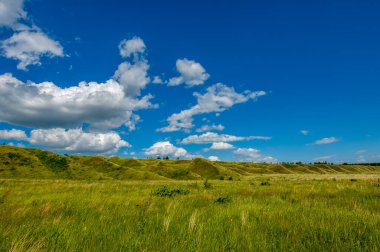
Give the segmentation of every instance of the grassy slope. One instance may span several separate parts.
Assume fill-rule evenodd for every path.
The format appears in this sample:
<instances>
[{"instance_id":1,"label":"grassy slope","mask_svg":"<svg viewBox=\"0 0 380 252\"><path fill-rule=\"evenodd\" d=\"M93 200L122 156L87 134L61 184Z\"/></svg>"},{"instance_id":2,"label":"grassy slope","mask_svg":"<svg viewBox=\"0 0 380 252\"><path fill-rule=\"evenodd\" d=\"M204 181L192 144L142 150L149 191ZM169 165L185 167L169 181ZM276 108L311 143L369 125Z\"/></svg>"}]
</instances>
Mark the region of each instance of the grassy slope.
<instances>
[{"instance_id":1,"label":"grassy slope","mask_svg":"<svg viewBox=\"0 0 380 252\"><path fill-rule=\"evenodd\" d=\"M72 179L107 179L130 180L167 180L171 179L180 180L194 180L206 178L210 179L231 178L235 180L240 179L245 179L257 174L342 174L365 173L380 173L380 167L353 165L329 165L325 164L309 165L283 164L265 164L245 162L211 162L202 159L188 160L170 160L140 159L140 160L115 157L108 158L99 156L66 156L44 151L37 149L20 148L8 146L0 146L0 178L49 178Z\"/></svg>"}]
</instances>

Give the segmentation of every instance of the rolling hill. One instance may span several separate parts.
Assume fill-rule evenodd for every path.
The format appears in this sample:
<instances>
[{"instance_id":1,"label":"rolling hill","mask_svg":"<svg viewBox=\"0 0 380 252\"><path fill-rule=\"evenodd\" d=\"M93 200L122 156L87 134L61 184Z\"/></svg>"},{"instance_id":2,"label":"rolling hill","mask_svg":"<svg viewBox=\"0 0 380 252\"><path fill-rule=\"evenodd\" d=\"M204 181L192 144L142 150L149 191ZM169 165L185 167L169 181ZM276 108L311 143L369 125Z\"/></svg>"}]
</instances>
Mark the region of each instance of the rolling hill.
<instances>
[{"instance_id":1,"label":"rolling hill","mask_svg":"<svg viewBox=\"0 0 380 252\"><path fill-rule=\"evenodd\" d=\"M113 157L93 156L76 156L62 155L38 149L16 147L4 145L0 147L0 178L23 178L56 179L100 180L105 179L130 180L187 180L214 179L238 179L259 174L342 174L365 173L380 173L380 167L368 165L306 164L271 164L247 162L211 162L204 159L197 158L193 160L171 160L149 159L140 159Z\"/></svg>"}]
</instances>

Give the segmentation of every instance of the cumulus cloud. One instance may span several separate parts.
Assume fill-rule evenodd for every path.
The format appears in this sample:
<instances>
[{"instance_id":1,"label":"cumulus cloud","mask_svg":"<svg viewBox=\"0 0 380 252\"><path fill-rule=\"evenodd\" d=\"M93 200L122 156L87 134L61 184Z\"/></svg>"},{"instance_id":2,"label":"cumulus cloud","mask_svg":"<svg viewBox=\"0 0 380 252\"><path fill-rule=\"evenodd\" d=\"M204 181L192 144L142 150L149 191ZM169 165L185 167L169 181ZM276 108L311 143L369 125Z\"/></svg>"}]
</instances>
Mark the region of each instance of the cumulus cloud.
<instances>
[{"instance_id":1,"label":"cumulus cloud","mask_svg":"<svg viewBox=\"0 0 380 252\"><path fill-rule=\"evenodd\" d=\"M70 129L66 130L61 128L56 128L54 129L42 129L32 130L30 134L29 141L31 144L51 149L62 151L77 153L98 153L111 154L116 152L123 147L130 147L130 144L122 139L117 133L112 131L103 133L91 132L85 132L81 129Z\"/></svg>"},{"instance_id":2,"label":"cumulus cloud","mask_svg":"<svg viewBox=\"0 0 380 252\"><path fill-rule=\"evenodd\" d=\"M321 162L326 161L334 157L336 155L326 155L328 156L323 156L314 158L313 161L317 162Z\"/></svg>"},{"instance_id":3,"label":"cumulus cloud","mask_svg":"<svg viewBox=\"0 0 380 252\"><path fill-rule=\"evenodd\" d=\"M261 154L261 153L258 149L250 148L239 148L235 150L234 151L233 153L238 156L242 157L242 160L247 161L258 162L273 163L277 162L277 159L270 156L266 156Z\"/></svg>"},{"instance_id":4,"label":"cumulus cloud","mask_svg":"<svg viewBox=\"0 0 380 252\"><path fill-rule=\"evenodd\" d=\"M226 150L236 148L231 144L223 142L214 142L216 143L212 143L212 146L208 149L213 150Z\"/></svg>"},{"instance_id":5,"label":"cumulus cloud","mask_svg":"<svg viewBox=\"0 0 380 252\"><path fill-rule=\"evenodd\" d=\"M272 137L264 136L244 136L246 137L223 134L220 134L212 132L207 132L200 135L191 135L185 138L180 142L183 144L203 144L219 142L232 142L236 141L255 140L270 140L271 138Z\"/></svg>"},{"instance_id":6,"label":"cumulus cloud","mask_svg":"<svg viewBox=\"0 0 380 252\"><path fill-rule=\"evenodd\" d=\"M150 66L144 61L140 61L133 64L126 62L121 63L115 73L113 78L122 85L125 95L131 97L140 95L141 90L145 88L148 83L149 83L150 79L147 72Z\"/></svg>"},{"instance_id":7,"label":"cumulus cloud","mask_svg":"<svg viewBox=\"0 0 380 252\"><path fill-rule=\"evenodd\" d=\"M220 161L219 158L220 157L214 156L209 156L208 159L210 161Z\"/></svg>"},{"instance_id":8,"label":"cumulus cloud","mask_svg":"<svg viewBox=\"0 0 380 252\"><path fill-rule=\"evenodd\" d=\"M192 60L189 60L185 58L186 59L178 59L176 62L176 68L177 70L180 74L180 76L169 79L168 85L170 86L174 86L179 85L184 83L190 87L192 86L201 85L208 79L210 75L209 75L201 64Z\"/></svg>"},{"instance_id":9,"label":"cumulus cloud","mask_svg":"<svg viewBox=\"0 0 380 252\"><path fill-rule=\"evenodd\" d=\"M27 140L28 138L26 134L23 130L12 129L10 130L0 130L0 139L11 140L9 139L21 141L23 140Z\"/></svg>"},{"instance_id":10,"label":"cumulus cloud","mask_svg":"<svg viewBox=\"0 0 380 252\"><path fill-rule=\"evenodd\" d=\"M135 36L131 39L125 39L120 42L119 47L120 55L123 57L128 57L135 56L133 57L137 60L139 58L139 54L143 54L145 52L146 48L146 46L144 42L141 38Z\"/></svg>"},{"instance_id":11,"label":"cumulus cloud","mask_svg":"<svg viewBox=\"0 0 380 252\"><path fill-rule=\"evenodd\" d=\"M50 58L55 57L64 57L63 48L59 42L55 41L50 38L45 34L39 31L22 31L12 35L11 37L1 42L2 55L8 58L20 61L19 62L16 68L23 70L27 70L27 66L32 65L39 65L41 64L40 60L43 55Z\"/></svg>"},{"instance_id":12,"label":"cumulus cloud","mask_svg":"<svg viewBox=\"0 0 380 252\"><path fill-rule=\"evenodd\" d=\"M20 19L22 19L26 18L27 14L24 10L24 0L0 0L0 26L11 27L15 27Z\"/></svg>"},{"instance_id":13,"label":"cumulus cloud","mask_svg":"<svg viewBox=\"0 0 380 252\"><path fill-rule=\"evenodd\" d=\"M0 46L1 55L7 58L19 61L17 68L25 71L29 65L40 65L42 56L50 58L55 57L63 57L64 55L63 48L58 41L52 39L41 30L38 26L31 24L27 18L27 13L24 9L24 0L0 0L0 26L10 28L16 32L9 38L1 41Z\"/></svg>"},{"instance_id":14,"label":"cumulus cloud","mask_svg":"<svg viewBox=\"0 0 380 252\"><path fill-rule=\"evenodd\" d=\"M152 82L154 84L163 84L164 83L160 76L154 76Z\"/></svg>"},{"instance_id":15,"label":"cumulus cloud","mask_svg":"<svg viewBox=\"0 0 380 252\"><path fill-rule=\"evenodd\" d=\"M158 142L154 144L150 147L146 149L145 150L145 155L150 156L164 156L179 157L183 157L185 158L189 156L189 153L183 148L177 147L172 144L168 141L161 141L163 142Z\"/></svg>"},{"instance_id":16,"label":"cumulus cloud","mask_svg":"<svg viewBox=\"0 0 380 252\"><path fill-rule=\"evenodd\" d=\"M130 62L127 61L120 64L115 72L113 77L117 82L121 84L124 90L125 95L129 97L138 96L140 95L142 88L143 90L150 81L148 74L149 66L148 62L145 58L144 54L146 47L144 42L140 37L134 37L128 40L124 40L119 44L119 48L121 56L130 58Z\"/></svg>"},{"instance_id":17,"label":"cumulus cloud","mask_svg":"<svg viewBox=\"0 0 380 252\"><path fill-rule=\"evenodd\" d=\"M150 101L151 95L144 96L140 99L126 96L123 91L123 86L114 80L109 80L104 83L88 82L82 82L78 85L65 88L62 88L50 82L36 83L31 82L25 83L15 78L10 74L0 75L0 121L7 122L11 124L31 127L44 128L66 128L81 127L84 123L88 123L94 129L107 129L116 128L124 125L128 127L132 130L139 118L132 111L156 107Z\"/></svg>"},{"instance_id":18,"label":"cumulus cloud","mask_svg":"<svg viewBox=\"0 0 380 252\"><path fill-rule=\"evenodd\" d=\"M330 144L336 142L337 142L340 140L335 137L325 137L327 138L323 138L318 140L313 143L315 145Z\"/></svg>"},{"instance_id":19,"label":"cumulus cloud","mask_svg":"<svg viewBox=\"0 0 380 252\"><path fill-rule=\"evenodd\" d=\"M196 129L196 132L202 132L214 130L223 131L225 127L223 125L219 124L217 125L214 124L210 125L202 125L200 128Z\"/></svg>"},{"instance_id":20,"label":"cumulus cloud","mask_svg":"<svg viewBox=\"0 0 380 252\"><path fill-rule=\"evenodd\" d=\"M167 117L168 126L158 129L158 131L165 132L171 132L183 130L187 130L194 127L193 122L193 116L203 114L214 112L221 112L226 110L235 105L235 104L244 103L251 99L255 99L266 94L264 91L260 91L254 92L247 90L242 93L237 93L233 87L229 87L221 83L214 84L216 85L208 87L206 93L202 94L195 92L193 94L197 99L197 104L189 109L183 110L181 112L173 114L168 118Z\"/></svg>"}]
</instances>

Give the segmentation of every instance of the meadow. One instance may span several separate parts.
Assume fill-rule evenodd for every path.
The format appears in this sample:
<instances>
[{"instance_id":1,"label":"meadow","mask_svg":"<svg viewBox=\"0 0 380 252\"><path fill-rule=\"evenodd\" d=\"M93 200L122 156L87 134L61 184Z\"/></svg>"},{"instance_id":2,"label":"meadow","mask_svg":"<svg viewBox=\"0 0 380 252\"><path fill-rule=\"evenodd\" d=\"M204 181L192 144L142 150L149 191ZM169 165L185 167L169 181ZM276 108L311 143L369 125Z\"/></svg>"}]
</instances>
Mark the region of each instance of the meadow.
<instances>
[{"instance_id":1,"label":"meadow","mask_svg":"<svg viewBox=\"0 0 380 252\"><path fill-rule=\"evenodd\" d=\"M380 251L380 168L375 166L316 164L267 164L220 162L210 162L200 159L192 160L161 160L151 159L139 160L118 158L65 156L34 149L27 149L2 146L0 152L0 251Z\"/></svg>"},{"instance_id":2,"label":"meadow","mask_svg":"<svg viewBox=\"0 0 380 252\"><path fill-rule=\"evenodd\" d=\"M239 181L218 180L200 181L88 181L69 180L5 179L0 181L0 251L6 251L155 251L380 251L380 186L379 175L350 174L349 178L329 175L288 175L278 176L258 175Z\"/></svg>"}]
</instances>

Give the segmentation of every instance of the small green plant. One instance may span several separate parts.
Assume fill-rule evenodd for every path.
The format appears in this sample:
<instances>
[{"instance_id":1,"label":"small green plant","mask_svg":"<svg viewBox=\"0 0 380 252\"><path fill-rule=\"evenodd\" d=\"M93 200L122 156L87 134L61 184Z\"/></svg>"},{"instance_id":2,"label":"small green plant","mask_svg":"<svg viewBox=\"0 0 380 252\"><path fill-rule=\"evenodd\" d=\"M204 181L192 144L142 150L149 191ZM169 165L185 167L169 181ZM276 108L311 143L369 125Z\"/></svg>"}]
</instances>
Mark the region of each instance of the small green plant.
<instances>
[{"instance_id":1,"label":"small green plant","mask_svg":"<svg viewBox=\"0 0 380 252\"><path fill-rule=\"evenodd\" d=\"M270 185L269 181L264 181L259 184L262 186L270 186Z\"/></svg>"},{"instance_id":2,"label":"small green plant","mask_svg":"<svg viewBox=\"0 0 380 252\"><path fill-rule=\"evenodd\" d=\"M177 195L186 195L190 193L190 191L186 189L178 188L173 188L173 189L166 186L162 186L162 187L157 188L154 190L152 192L153 195L161 197L171 197Z\"/></svg>"},{"instance_id":3,"label":"small green plant","mask_svg":"<svg viewBox=\"0 0 380 252\"><path fill-rule=\"evenodd\" d=\"M218 196L214 202L220 204L226 204L230 202L231 202L231 198L227 196L219 196L219 198Z\"/></svg>"},{"instance_id":4,"label":"small green plant","mask_svg":"<svg viewBox=\"0 0 380 252\"><path fill-rule=\"evenodd\" d=\"M220 180L224 180L224 176L222 176L221 175Z\"/></svg>"},{"instance_id":5,"label":"small green plant","mask_svg":"<svg viewBox=\"0 0 380 252\"><path fill-rule=\"evenodd\" d=\"M205 189L210 189L212 187L211 183L208 182L208 179L206 179L203 184Z\"/></svg>"},{"instance_id":6,"label":"small green plant","mask_svg":"<svg viewBox=\"0 0 380 252\"><path fill-rule=\"evenodd\" d=\"M230 181L234 180L233 179L231 175L228 179Z\"/></svg>"},{"instance_id":7,"label":"small green plant","mask_svg":"<svg viewBox=\"0 0 380 252\"><path fill-rule=\"evenodd\" d=\"M358 180L353 178L349 180L352 182L357 182Z\"/></svg>"}]
</instances>

